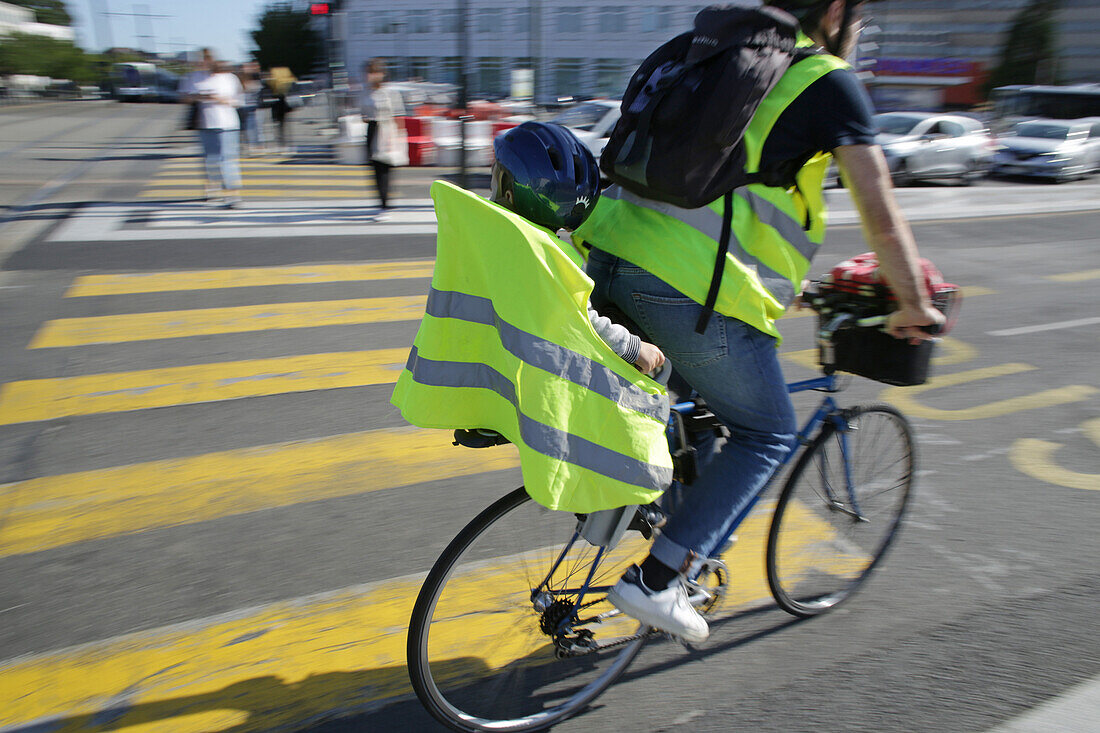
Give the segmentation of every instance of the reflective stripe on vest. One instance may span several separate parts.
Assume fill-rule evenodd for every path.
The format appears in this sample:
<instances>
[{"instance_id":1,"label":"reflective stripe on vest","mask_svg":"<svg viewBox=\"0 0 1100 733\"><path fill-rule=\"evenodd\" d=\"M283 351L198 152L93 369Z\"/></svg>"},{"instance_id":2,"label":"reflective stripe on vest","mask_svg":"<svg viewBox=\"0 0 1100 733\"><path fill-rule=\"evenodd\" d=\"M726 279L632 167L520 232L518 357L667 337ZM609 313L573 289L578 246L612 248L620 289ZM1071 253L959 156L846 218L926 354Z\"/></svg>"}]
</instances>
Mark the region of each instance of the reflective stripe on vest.
<instances>
[{"instance_id":1,"label":"reflective stripe on vest","mask_svg":"<svg viewBox=\"0 0 1100 733\"><path fill-rule=\"evenodd\" d=\"M798 188L785 189L754 184L736 190L729 252L715 310L778 337L774 322L795 297L812 260L824 240L825 216L822 186L829 156L822 154L809 159L797 175ZM704 302L721 231L723 204L721 199L699 209L684 209L637 196L615 185L603 192L595 212L574 236L648 270L699 303ZM849 67L843 60L825 54L808 57L791 66L759 107L745 134L748 172L757 171L763 146L778 117L810 84L833 70Z\"/></svg>"},{"instance_id":2,"label":"reflective stripe on vest","mask_svg":"<svg viewBox=\"0 0 1100 733\"><path fill-rule=\"evenodd\" d=\"M655 465L634 459L577 436L541 423L520 412L514 384L505 377L487 365L462 362L433 361L420 356L413 346L407 366L416 382L430 386L460 388L467 387L490 389L516 406L522 440L530 448L546 456L582 466L600 474L629 484L664 487L672 481L672 468Z\"/></svg>"},{"instance_id":3,"label":"reflective stripe on vest","mask_svg":"<svg viewBox=\"0 0 1100 733\"><path fill-rule=\"evenodd\" d=\"M616 355L598 336L588 319L586 305L593 287L565 243L517 216L468 192L438 180L431 186L439 225L436 263L426 310L405 368L399 376L391 401L409 423L428 428L484 428L501 432L518 449L525 487L534 500L550 508L583 513L655 500L671 481L672 467L665 431L669 410L666 391Z\"/></svg>"},{"instance_id":4,"label":"reflective stripe on vest","mask_svg":"<svg viewBox=\"0 0 1100 733\"><path fill-rule=\"evenodd\" d=\"M708 206L692 209L681 208L670 204L640 197L615 184L604 191L600 196L623 201L661 213L681 221L716 242L720 237L722 225L722 214ZM802 226L793 220L770 201L746 188L736 189L734 194L747 201L757 218L774 228L805 260L812 260L820 244L810 240ZM738 261L756 271L761 281L780 303L788 306L796 295L793 284L788 278L770 268L743 248L735 232L731 231L729 253Z\"/></svg>"},{"instance_id":5,"label":"reflective stripe on vest","mask_svg":"<svg viewBox=\"0 0 1100 733\"><path fill-rule=\"evenodd\" d=\"M426 313L439 318L452 318L495 327L499 333L501 343L508 352L527 364L557 375L573 383L593 391L626 408L658 420L666 420L668 413L668 401L666 396L637 391L632 384L602 365L580 354L524 331L506 322L497 315L489 298L433 289L429 292ZM515 402L514 392L510 401Z\"/></svg>"}]
</instances>

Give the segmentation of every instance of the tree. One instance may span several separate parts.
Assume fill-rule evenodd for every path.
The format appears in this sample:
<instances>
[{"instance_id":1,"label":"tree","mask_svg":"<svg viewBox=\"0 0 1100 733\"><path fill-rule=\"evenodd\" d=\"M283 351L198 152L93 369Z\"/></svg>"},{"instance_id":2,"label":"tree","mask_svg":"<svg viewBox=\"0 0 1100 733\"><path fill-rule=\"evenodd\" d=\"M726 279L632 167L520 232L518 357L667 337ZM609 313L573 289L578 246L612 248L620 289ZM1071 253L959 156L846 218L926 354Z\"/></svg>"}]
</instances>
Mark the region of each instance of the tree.
<instances>
[{"instance_id":1,"label":"tree","mask_svg":"<svg viewBox=\"0 0 1100 733\"><path fill-rule=\"evenodd\" d=\"M988 84L989 89L1010 84L1054 83L1057 79L1056 63L1057 59L1056 26L1056 15L1059 4L1058 0L1033 0L1017 14L1010 29L1000 56L1000 61L991 74Z\"/></svg>"},{"instance_id":2,"label":"tree","mask_svg":"<svg viewBox=\"0 0 1100 733\"><path fill-rule=\"evenodd\" d=\"M17 33L0 41L0 74L25 74L77 81L89 81L97 75L93 59L70 41L54 39L44 36Z\"/></svg>"},{"instance_id":3,"label":"tree","mask_svg":"<svg viewBox=\"0 0 1100 733\"><path fill-rule=\"evenodd\" d=\"M41 23L66 26L71 26L72 19L65 6L63 0L3 0L8 3L34 10L37 22Z\"/></svg>"},{"instance_id":4,"label":"tree","mask_svg":"<svg viewBox=\"0 0 1100 733\"><path fill-rule=\"evenodd\" d=\"M290 2L278 2L267 6L258 21L258 28L249 33L256 47L250 54L262 68L287 67L298 77L309 75L323 58L323 47L322 38L311 26L311 16L307 9L298 10Z\"/></svg>"}]
</instances>

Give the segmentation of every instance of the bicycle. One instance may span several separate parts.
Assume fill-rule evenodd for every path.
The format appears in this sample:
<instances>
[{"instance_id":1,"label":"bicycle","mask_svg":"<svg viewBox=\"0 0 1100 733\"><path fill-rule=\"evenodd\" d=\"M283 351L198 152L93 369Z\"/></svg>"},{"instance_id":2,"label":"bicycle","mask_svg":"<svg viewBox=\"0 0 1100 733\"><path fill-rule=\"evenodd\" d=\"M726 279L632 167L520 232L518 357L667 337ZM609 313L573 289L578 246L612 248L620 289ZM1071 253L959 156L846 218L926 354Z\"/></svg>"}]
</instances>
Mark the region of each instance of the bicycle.
<instances>
[{"instance_id":1,"label":"bicycle","mask_svg":"<svg viewBox=\"0 0 1100 733\"><path fill-rule=\"evenodd\" d=\"M629 565L645 558L653 528L635 506L582 515L549 510L530 500L522 486L488 506L453 539L428 574L415 603L406 647L412 686L423 705L438 721L459 732L542 730L579 712L616 680L649 639L660 634L616 610L604 596ZM766 551L767 583L778 606L798 617L811 617L830 610L851 596L881 561L896 535L909 499L916 461L911 424L896 408L878 403L842 409L831 396L844 387L835 370L834 337L854 326L882 322L861 312L834 311L823 317L819 337L824 375L788 384L788 392L821 391L825 396L800 430L784 464L795 461L773 509ZM738 527L784 470L782 464L737 518L724 547L705 561L699 575L689 580L689 597L704 615L713 614L726 592L730 574L720 556ZM693 467L687 433L721 429L717 420L697 397L672 406L667 430L677 479L690 475Z\"/></svg>"}]
</instances>

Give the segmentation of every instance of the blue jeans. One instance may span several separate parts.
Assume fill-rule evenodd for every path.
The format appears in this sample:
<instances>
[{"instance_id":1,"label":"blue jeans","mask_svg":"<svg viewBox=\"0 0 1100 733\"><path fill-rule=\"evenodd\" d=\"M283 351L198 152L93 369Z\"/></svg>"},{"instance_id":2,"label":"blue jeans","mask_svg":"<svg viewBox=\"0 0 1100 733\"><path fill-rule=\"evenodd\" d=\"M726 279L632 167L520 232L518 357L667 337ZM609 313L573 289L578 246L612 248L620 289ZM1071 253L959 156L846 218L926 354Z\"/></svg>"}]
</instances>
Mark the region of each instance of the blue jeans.
<instances>
[{"instance_id":1,"label":"blue jeans","mask_svg":"<svg viewBox=\"0 0 1100 733\"><path fill-rule=\"evenodd\" d=\"M242 106L237 109L241 125L241 135L244 141L247 145L257 147L263 144L263 132L257 112L257 107L253 106Z\"/></svg>"},{"instance_id":2,"label":"blue jeans","mask_svg":"<svg viewBox=\"0 0 1100 733\"><path fill-rule=\"evenodd\" d=\"M596 310L612 302L643 330L646 336L663 351L681 377L697 391L732 436L725 442L704 434L696 444L699 455L699 476L693 484L682 488L682 497L650 553L665 565L690 572L697 570L703 559L714 553L732 530L731 525L791 449L797 431L794 412L778 360L776 339L734 318L713 313L704 335L694 331L702 306L647 271L627 261L594 248L586 270L596 283L591 302Z\"/></svg>"},{"instance_id":3,"label":"blue jeans","mask_svg":"<svg viewBox=\"0 0 1100 733\"><path fill-rule=\"evenodd\" d=\"M200 129L199 134L203 149L207 184L212 186L220 180L222 188L229 190L238 190L241 186L238 152L238 141L239 131L235 129Z\"/></svg>"}]
</instances>

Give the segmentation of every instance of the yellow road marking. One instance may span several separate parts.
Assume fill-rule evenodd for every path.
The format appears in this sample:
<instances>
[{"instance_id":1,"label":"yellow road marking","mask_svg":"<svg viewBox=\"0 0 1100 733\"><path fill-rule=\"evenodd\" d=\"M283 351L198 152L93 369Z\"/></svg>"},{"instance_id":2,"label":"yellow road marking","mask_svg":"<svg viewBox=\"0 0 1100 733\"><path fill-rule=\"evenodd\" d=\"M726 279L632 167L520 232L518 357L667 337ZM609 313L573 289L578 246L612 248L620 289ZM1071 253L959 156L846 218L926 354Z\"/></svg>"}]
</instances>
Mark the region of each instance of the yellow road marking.
<instances>
[{"instance_id":1,"label":"yellow road marking","mask_svg":"<svg viewBox=\"0 0 1100 733\"><path fill-rule=\"evenodd\" d=\"M422 576L398 578L360 588L290 601L188 624L142 632L102 642L16 660L0 666L0 726L20 726L49 717L56 721L56 731L135 730L187 732L216 730L261 731L297 724L312 716L348 709L410 693L405 663L406 627ZM763 601L769 595L761 570L760 558L770 512L762 506L742 526L737 547L725 556L734 579L721 614ZM513 660L514 644L477 646L469 640L490 636L496 641L510 640L509 631L530 614L513 611L488 618L467 615L461 621L463 645L456 647L455 667L469 670L496 669ZM485 603L485 590L514 579L515 571L504 557L486 564L486 570L456 583L454 593ZM833 532L828 525L809 526L806 542L828 538ZM102 722L94 716L108 709L118 712ZM441 630L441 638L460 639Z\"/></svg>"},{"instance_id":2,"label":"yellow road marking","mask_svg":"<svg viewBox=\"0 0 1100 733\"><path fill-rule=\"evenodd\" d=\"M256 305L59 319L46 322L32 340L28 348L53 348L108 343L114 343L267 330L419 320L424 311L427 296L393 296L387 297Z\"/></svg>"},{"instance_id":3,"label":"yellow road marking","mask_svg":"<svg viewBox=\"0 0 1100 733\"><path fill-rule=\"evenodd\" d=\"M83 297L94 296L284 285L307 285L320 283L349 282L432 277L434 260L410 260L406 261L382 261L360 264L270 267L151 273L94 275L78 277L66 293L64 297Z\"/></svg>"},{"instance_id":4,"label":"yellow road marking","mask_svg":"<svg viewBox=\"0 0 1100 733\"><path fill-rule=\"evenodd\" d=\"M975 348L966 343L950 337L942 337L933 357L933 364L937 366L949 365L966 362L975 358L978 352ZM819 370L818 351L815 347L810 349L798 350L781 353L781 357L811 370Z\"/></svg>"},{"instance_id":5,"label":"yellow road marking","mask_svg":"<svg viewBox=\"0 0 1100 733\"><path fill-rule=\"evenodd\" d=\"M407 347L381 350L320 354L207 364L147 370L9 382L0 387L0 425L46 420L64 417L108 413L299 392L394 383L409 356Z\"/></svg>"},{"instance_id":6,"label":"yellow road marking","mask_svg":"<svg viewBox=\"0 0 1100 733\"><path fill-rule=\"evenodd\" d=\"M322 186L346 187L353 186L361 190L366 190L367 185L363 180L349 181L335 181L327 177L261 178L252 178L247 175L243 177L244 183L244 189L247 189L250 180L255 180L256 184L265 186L284 185L290 186L307 185L313 190ZM145 191L161 190L190 189L205 186L205 178L194 178L187 180L176 180L161 182L155 181L145 186Z\"/></svg>"},{"instance_id":7,"label":"yellow road marking","mask_svg":"<svg viewBox=\"0 0 1100 733\"><path fill-rule=\"evenodd\" d=\"M402 428L366 431L314 440L290 442L26 480L5 485L2 502L4 522L0 543L0 557L29 553L94 539L210 520L264 509L395 488L435 480L518 467L518 455L512 446L478 450L454 448L450 431Z\"/></svg>"},{"instance_id":8,"label":"yellow road marking","mask_svg":"<svg viewBox=\"0 0 1100 733\"><path fill-rule=\"evenodd\" d=\"M331 188L322 190L278 189L254 189L246 187L241 189L240 194L243 198L280 198L289 200L307 198L352 198L363 199L369 197L371 188L361 187L357 190L346 188ZM144 190L137 195L142 198L173 198L183 194L184 188L178 191L170 190ZM189 191L198 189L186 189Z\"/></svg>"},{"instance_id":9,"label":"yellow road marking","mask_svg":"<svg viewBox=\"0 0 1100 733\"><path fill-rule=\"evenodd\" d=\"M323 168L300 171L300 167L283 166L279 167L249 168L244 166L241 171L243 177L291 176L294 180L300 180L304 178L321 178L342 177L355 178L365 181L369 180L365 168L346 169ZM181 178L200 180L204 178L205 170L201 165L189 168L181 168L156 174L151 180L156 181L180 179Z\"/></svg>"},{"instance_id":10,"label":"yellow road marking","mask_svg":"<svg viewBox=\"0 0 1100 733\"><path fill-rule=\"evenodd\" d=\"M1055 462L1054 455L1057 450L1062 447L1059 443L1025 437L1016 441L1009 456L1012 463L1019 471L1037 480L1069 488L1100 491L1100 474L1077 472L1065 468ZM1100 417L1085 421L1081 426L1085 434L1096 446L1100 447Z\"/></svg>"},{"instance_id":11,"label":"yellow road marking","mask_svg":"<svg viewBox=\"0 0 1100 733\"><path fill-rule=\"evenodd\" d=\"M319 164L298 164L287 162L289 159L247 159L240 162L241 171L250 170L263 170L280 171L285 173L304 172L318 172L335 171L344 172L357 171L359 175L364 175L365 166L345 167L332 164L325 165ZM193 170L201 172L205 170L205 165L200 161L190 161L192 162L169 163L162 165L157 174L172 172Z\"/></svg>"},{"instance_id":12,"label":"yellow road marking","mask_svg":"<svg viewBox=\"0 0 1100 733\"><path fill-rule=\"evenodd\" d=\"M1045 279L1061 282L1075 282L1091 280L1100 278L1100 269L1092 269L1094 270L1081 271L1045 276Z\"/></svg>"},{"instance_id":13,"label":"yellow road marking","mask_svg":"<svg viewBox=\"0 0 1100 733\"><path fill-rule=\"evenodd\" d=\"M943 409L926 406L917 400L918 395L933 390L961 385L981 380L1036 370L1034 366L1017 363L1009 363L933 377L924 385L905 387L891 387L884 390L880 397L912 416L936 420L973 420L997 417L1015 412L1052 406L1085 400L1099 392L1095 387L1084 385L1071 385L991 402L966 408Z\"/></svg>"}]
</instances>

